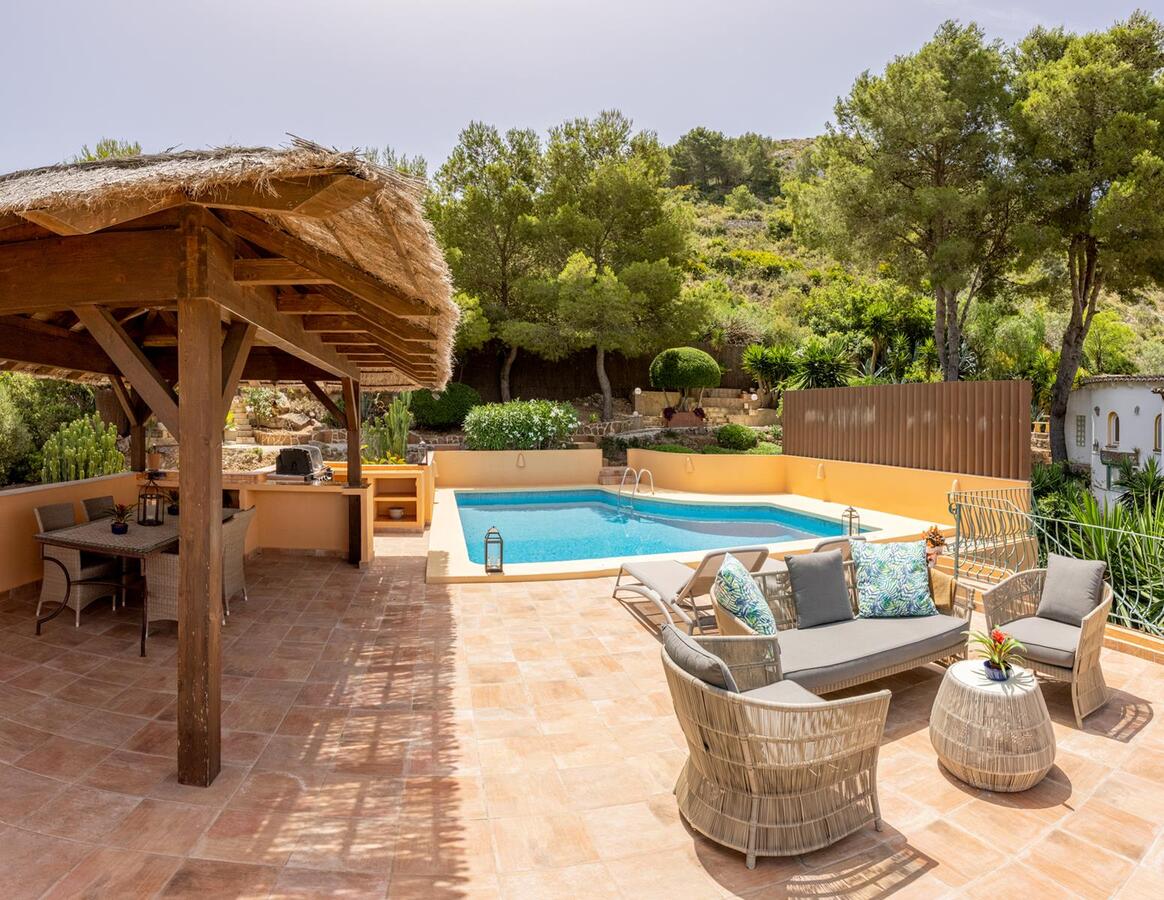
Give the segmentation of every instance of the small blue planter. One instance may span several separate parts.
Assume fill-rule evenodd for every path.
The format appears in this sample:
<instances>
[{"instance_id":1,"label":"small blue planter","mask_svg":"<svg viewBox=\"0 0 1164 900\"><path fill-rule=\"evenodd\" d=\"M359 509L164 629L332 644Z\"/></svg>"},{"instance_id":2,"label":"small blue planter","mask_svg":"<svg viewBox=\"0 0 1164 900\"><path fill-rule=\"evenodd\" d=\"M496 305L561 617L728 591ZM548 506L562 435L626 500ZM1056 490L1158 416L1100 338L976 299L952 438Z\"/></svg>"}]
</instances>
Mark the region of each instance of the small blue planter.
<instances>
[{"instance_id":1,"label":"small blue planter","mask_svg":"<svg viewBox=\"0 0 1164 900\"><path fill-rule=\"evenodd\" d=\"M128 533L128 523L113 522L111 525L111 530L113 534L124 535Z\"/></svg>"},{"instance_id":2,"label":"small blue planter","mask_svg":"<svg viewBox=\"0 0 1164 900\"><path fill-rule=\"evenodd\" d=\"M987 676L992 680L1001 682L1007 680L1010 676L1012 669L1010 666L1003 668L998 668L994 666L988 661L983 661L983 667Z\"/></svg>"}]
</instances>

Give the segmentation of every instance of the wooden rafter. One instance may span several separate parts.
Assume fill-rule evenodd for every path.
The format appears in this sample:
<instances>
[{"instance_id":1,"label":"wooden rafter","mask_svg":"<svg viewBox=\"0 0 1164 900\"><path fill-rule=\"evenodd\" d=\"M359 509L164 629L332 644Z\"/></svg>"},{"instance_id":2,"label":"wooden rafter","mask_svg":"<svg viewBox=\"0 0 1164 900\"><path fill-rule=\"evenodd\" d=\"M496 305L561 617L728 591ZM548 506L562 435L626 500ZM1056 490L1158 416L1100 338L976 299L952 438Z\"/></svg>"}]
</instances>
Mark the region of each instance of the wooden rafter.
<instances>
[{"instance_id":1,"label":"wooden rafter","mask_svg":"<svg viewBox=\"0 0 1164 900\"><path fill-rule=\"evenodd\" d=\"M177 398L173 390L141 348L137 346L109 310L103 307L77 307L74 312L93 338L101 347L119 370L123 373L159 419L174 436L178 437L179 422Z\"/></svg>"},{"instance_id":2,"label":"wooden rafter","mask_svg":"<svg viewBox=\"0 0 1164 900\"><path fill-rule=\"evenodd\" d=\"M380 190L377 184L352 175L333 174L309 176L295 179L270 179L261 184L253 183L226 186L197 197L197 202L209 207L238 210L256 210L316 218L325 218L337 214Z\"/></svg>"},{"instance_id":3,"label":"wooden rafter","mask_svg":"<svg viewBox=\"0 0 1164 900\"><path fill-rule=\"evenodd\" d=\"M223 209L220 214L227 225L241 237L270 252L297 263L372 303L383 311L394 315L423 317L436 316L436 311L420 301L404 297L389 288L373 276L331 254L325 252L250 214Z\"/></svg>"},{"instance_id":4,"label":"wooden rafter","mask_svg":"<svg viewBox=\"0 0 1164 900\"><path fill-rule=\"evenodd\" d=\"M161 197L136 197L109 204L97 205L74 203L21 212L23 218L62 236L86 235L178 205L185 202L185 196L179 192L167 194Z\"/></svg>"},{"instance_id":5,"label":"wooden rafter","mask_svg":"<svg viewBox=\"0 0 1164 900\"><path fill-rule=\"evenodd\" d=\"M318 382L311 380L306 380L303 382L306 387L336 421L342 423L346 421L346 417L344 412L327 393Z\"/></svg>"},{"instance_id":6,"label":"wooden rafter","mask_svg":"<svg viewBox=\"0 0 1164 900\"><path fill-rule=\"evenodd\" d=\"M255 285L317 285L330 283L329 279L291 260L280 258L271 259L239 259L234 262L234 280L242 284Z\"/></svg>"},{"instance_id":7,"label":"wooden rafter","mask_svg":"<svg viewBox=\"0 0 1164 900\"><path fill-rule=\"evenodd\" d=\"M433 342L432 336L420 329L402 322L386 326L381 325L356 315L343 315L324 314L320 315L304 315L302 321L306 330L310 332L324 332L357 334L366 333L381 343L387 343L406 352L410 349L407 345L427 346Z\"/></svg>"},{"instance_id":8,"label":"wooden rafter","mask_svg":"<svg viewBox=\"0 0 1164 900\"><path fill-rule=\"evenodd\" d=\"M116 366L97 342L85 335L76 334L68 329L20 316L1 316L0 321L0 358L26 364L59 368L86 373L112 376L118 374Z\"/></svg>"},{"instance_id":9,"label":"wooden rafter","mask_svg":"<svg viewBox=\"0 0 1164 900\"><path fill-rule=\"evenodd\" d=\"M256 326L246 321L236 321L229 326L224 337L221 353L222 365L222 415L224 420L230 408L257 332Z\"/></svg>"}]
</instances>

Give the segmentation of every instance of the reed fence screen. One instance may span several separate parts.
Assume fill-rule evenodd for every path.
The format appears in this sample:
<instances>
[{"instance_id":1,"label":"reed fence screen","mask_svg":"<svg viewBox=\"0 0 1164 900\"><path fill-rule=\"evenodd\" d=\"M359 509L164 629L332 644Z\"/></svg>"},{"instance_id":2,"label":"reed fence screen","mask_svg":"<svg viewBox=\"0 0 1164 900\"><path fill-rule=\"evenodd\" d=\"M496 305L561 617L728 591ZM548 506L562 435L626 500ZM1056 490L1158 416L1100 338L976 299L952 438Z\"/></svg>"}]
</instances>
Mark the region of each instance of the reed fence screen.
<instances>
[{"instance_id":1,"label":"reed fence screen","mask_svg":"<svg viewBox=\"0 0 1164 900\"><path fill-rule=\"evenodd\" d=\"M907 384L787 391L783 401L783 449L791 455L952 472L992 477L1028 480L1031 468L1031 386L1027 381L973 381L943 383Z\"/></svg>"}]
</instances>

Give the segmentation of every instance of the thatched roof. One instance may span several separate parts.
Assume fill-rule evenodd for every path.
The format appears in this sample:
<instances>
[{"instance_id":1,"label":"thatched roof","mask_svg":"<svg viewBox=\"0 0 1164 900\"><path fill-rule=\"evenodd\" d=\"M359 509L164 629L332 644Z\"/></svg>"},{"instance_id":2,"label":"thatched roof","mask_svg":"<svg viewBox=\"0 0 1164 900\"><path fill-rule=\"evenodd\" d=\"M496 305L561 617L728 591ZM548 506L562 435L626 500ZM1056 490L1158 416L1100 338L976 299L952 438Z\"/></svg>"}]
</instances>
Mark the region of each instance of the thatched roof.
<instances>
[{"instance_id":1,"label":"thatched roof","mask_svg":"<svg viewBox=\"0 0 1164 900\"><path fill-rule=\"evenodd\" d=\"M130 201L157 200L159 209L185 201L213 207L229 191L246 188L260 195L279 196L275 181L346 174L367 184L358 192L359 200L331 214L308 216L269 208L248 212L266 223L374 278L394 294L432 310L436 315L388 318L374 323L386 331L411 323L431 334L433 341L429 353L435 376L423 380L441 387L450 376L452 343L459 313L451 298L448 269L422 210L423 184L407 176L373 165L356 153L341 152L298 140L286 149L230 148L168 153L49 166L0 176L0 245L4 240L3 226L18 217L35 222L38 211L48 214L57 208L100 210ZM362 381L369 386L405 387L415 381L378 366L362 372Z\"/></svg>"}]
</instances>

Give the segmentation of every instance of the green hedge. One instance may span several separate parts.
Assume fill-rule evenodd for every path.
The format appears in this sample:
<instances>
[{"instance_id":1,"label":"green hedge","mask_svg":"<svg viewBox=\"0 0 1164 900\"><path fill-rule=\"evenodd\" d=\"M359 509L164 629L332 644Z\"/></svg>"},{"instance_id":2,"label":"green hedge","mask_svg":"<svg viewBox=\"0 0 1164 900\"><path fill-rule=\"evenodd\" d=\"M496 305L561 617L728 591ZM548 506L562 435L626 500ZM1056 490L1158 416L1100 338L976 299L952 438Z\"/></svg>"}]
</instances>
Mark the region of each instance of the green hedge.
<instances>
[{"instance_id":1,"label":"green hedge","mask_svg":"<svg viewBox=\"0 0 1164 900\"><path fill-rule=\"evenodd\" d=\"M480 405L470 410L464 420L465 447L470 450L503 450L558 449L567 445L579 424L576 410L570 404L543 400L533 400Z\"/></svg>"},{"instance_id":2,"label":"green hedge","mask_svg":"<svg viewBox=\"0 0 1164 900\"><path fill-rule=\"evenodd\" d=\"M746 426L738 424L725 424L716 431L716 441L719 446L734 451L744 451L749 450L756 446L759 440L756 432Z\"/></svg>"},{"instance_id":3,"label":"green hedge","mask_svg":"<svg viewBox=\"0 0 1164 900\"><path fill-rule=\"evenodd\" d=\"M417 425L440 430L447 430L461 427L469 411L482 403L478 392L467 384L455 382L447 385L443 391L435 394L427 389L413 391L411 398L411 408Z\"/></svg>"}]
</instances>

